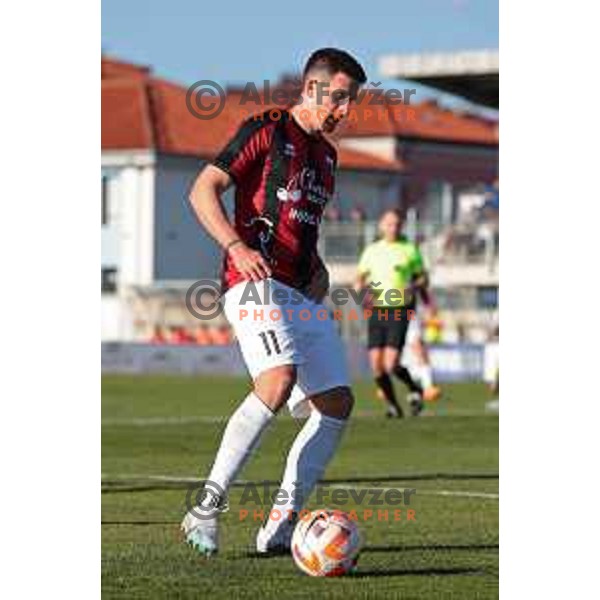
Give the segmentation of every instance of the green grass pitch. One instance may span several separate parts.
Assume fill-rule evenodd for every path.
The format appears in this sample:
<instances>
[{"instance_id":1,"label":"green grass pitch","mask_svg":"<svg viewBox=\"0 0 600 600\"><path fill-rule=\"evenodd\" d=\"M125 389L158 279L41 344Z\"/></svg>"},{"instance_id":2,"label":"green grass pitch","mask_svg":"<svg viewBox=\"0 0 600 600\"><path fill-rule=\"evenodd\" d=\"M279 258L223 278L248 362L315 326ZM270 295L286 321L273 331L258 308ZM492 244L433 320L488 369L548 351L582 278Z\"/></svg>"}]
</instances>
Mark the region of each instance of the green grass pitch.
<instances>
[{"instance_id":1,"label":"green grass pitch","mask_svg":"<svg viewBox=\"0 0 600 600\"><path fill-rule=\"evenodd\" d=\"M384 598L457 599L498 598L498 416L485 413L486 390L482 384L457 384L445 386L445 398L424 417L387 421L368 381L354 385L357 406L339 452L325 474L325 480L340 482L351 480L357 489L376 486L417 489L410 502L416 520L394 521L393 509L405 506L374 507L388 510L389 520L362 519L364 507L349 503L337 508L356 511L366 541L355 574L340 578L311 578L300 573L289 556L265 559L253 555L254 538L260 523L250 516L240 521L241 487L233 488L230 499L231 510L221 517L221 554L206 561L183 543L178 527L185 511L187 479L206 476L228 415L246 392L249 384L241 379L174 376L104 376L102 389L102 592L104 598L260 598ZM267 432L258 451L239 477L247 481L280 480L286 453L299 424L283 414ZM312 496L307 507L318 509ZM249 506L252 511L271 507Z\"/></svg>"}]
</instances>

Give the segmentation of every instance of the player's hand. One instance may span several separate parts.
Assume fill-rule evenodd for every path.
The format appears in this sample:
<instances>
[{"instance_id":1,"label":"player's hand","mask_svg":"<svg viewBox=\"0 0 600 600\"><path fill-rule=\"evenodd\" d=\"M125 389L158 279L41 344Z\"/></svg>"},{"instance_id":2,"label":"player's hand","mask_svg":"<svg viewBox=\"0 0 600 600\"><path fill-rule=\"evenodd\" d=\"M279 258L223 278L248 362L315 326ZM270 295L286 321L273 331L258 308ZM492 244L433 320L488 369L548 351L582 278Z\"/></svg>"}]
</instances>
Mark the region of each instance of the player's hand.
<instances>
[{"instance_id":1,"label":"player's hand","mask_svg":"<svg viewBox=\"0 0 600 600\"><path fill-rule=\"evenodd\" d=\"M437 309L435 305L431 302L429 304L425 304L423 305L424 311L424 318L427 319L431 319L435 317L437 313Z\"/></svg>"},{"instance_id":2,"label":"player's hand","mask_svg":"<svg viewBox=\"0 0 600 600\"><path fill-rule=\"evenodd\" d=\"M330 286L329 273L322 263L317 269L308 285L305 289L304 292L307 297L320 304L327 294Z\"/></svg>"},{"instance_id":3,"label":"player's hand","mask_svg":"<svg viewBox=\"0 0 600 600\"><path fill-rule=\"evenodd\" d=\"M238 243L231 247L228 253L235 267L242 275L246 281L250 281L257 282L262 280L271 276L272 272L268 263L260 253L250 248L243 243Z\"/></svg>"},{"instance_id":4,"label":"player's hand","mask_svg":"<svg viewBox=\"0 0 600 600\"><path fill-rule=\"evenodd\" d=\"M362 302L362 305L364 309L370 310L373 308L374 304L374 300L375 298L372 292L371 293L371 288L367 287L368 288L364 288L364 294Z\"/></svg>"}]
</instances>

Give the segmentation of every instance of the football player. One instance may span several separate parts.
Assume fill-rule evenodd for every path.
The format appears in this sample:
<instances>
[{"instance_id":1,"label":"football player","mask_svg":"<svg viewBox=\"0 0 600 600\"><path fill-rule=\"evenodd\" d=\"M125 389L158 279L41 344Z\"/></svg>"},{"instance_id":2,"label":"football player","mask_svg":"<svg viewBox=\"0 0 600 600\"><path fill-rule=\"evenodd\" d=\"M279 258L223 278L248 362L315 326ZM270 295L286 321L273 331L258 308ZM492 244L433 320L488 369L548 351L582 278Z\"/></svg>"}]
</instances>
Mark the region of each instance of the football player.
<instances>
[{"instance_id":1,"label":"football player","mask_svg":"<svg viewBox=\"0 0 600 600\"><path fill-rule=\"evenodd\" d=\"M218 550L218 516L225 508L228 488L256 448L263 433L286 402L293 416L307 418L289 450L280 488L288 497L274 506L285 518L268 520L257 535L257 552L268 553L289 549L294 520L286 517L297 513L334 455L354 404L342 342L322 303L328 289L328 273L317 252L318 227L324 208L333 195L337 152L324 135L334 132L367 77L361 65L348 52L330 47L313 52L304 68L300 100L288 110L275 110L247 120L217 158L199 174L189 198L198 219L225 252L222 281L226 314L233 328L254 385L229 419L199 505L188 512L182 524L187 539L201 554L210 555ZM231 186L235 186L235 216L231 223L222 205L222 194Z\"/></svg>"}]
</instances>

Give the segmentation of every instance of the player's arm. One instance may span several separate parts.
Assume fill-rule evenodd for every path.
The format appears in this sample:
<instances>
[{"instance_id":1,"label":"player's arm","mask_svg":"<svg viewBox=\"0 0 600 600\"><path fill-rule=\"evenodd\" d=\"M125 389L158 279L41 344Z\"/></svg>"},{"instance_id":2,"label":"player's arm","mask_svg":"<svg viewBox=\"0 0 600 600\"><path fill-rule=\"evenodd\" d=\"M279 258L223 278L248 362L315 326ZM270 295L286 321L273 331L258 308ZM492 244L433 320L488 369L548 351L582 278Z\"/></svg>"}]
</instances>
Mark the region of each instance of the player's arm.
<instances>
[{"instance_id":1,"label":"player's arm","mask_svg":"<svg viewBox=\"0 0 600 600\"><path fill-rule=\"evenodd\" d=\"M424 304L429 307L433 305L433 300L430 292L429 283L429 277L427 271L423 271L416 275L413 280L413 285L417 291Z\"/></svg>"},{"instance_id":2,"label":"player's arm","mask_svg":"<svg viewBox=\"0 0 600 600\"><path fill-rule=\"evenodd\" d=\"M412 286L423 302L428 307L433 307L433 299L430 292L429 283L429 275L425 268L425 264L420 250L416 248L413 264L414 273L412 279Z\"/></svg>"},{"instance_id":3,"label":"player's arm","mask_svg":"<svg viewBox=\"0 0 600 600\"><path fill-rule=\"evenodd\" d=\"M232 183L232 178L228 173L212 165L208 165L199 175L193 185L190 195L190 202L197 218L204 228L231 257L235 266L247 280L259 281L271 275L270 267L260 253L247 247L241 240L229 220L222 202L222 195Z\"/></svg>"},{"instance_id":4,"label":"player's arm","mask_svg":"<svg viewBox=\"0 0 600 600\"><path fill-rule=\"evenodd\" d=\"M260 253L248 247L241 239L230 222L222 201L222 195L232 184L234 179L239 182L255 161L260 160L263 147L255 131L246 123L231 142L215 160L215 164L207 165L200 173L193 185L189 197L194 213L202 225L231 258L235 267L246 280L259 281L272 274L267 262Z\"/></svg>"},{"instance_id":5,"label":"player's arm","mask_svg":"<svg viewBox=\"0 0 600 600\"><path fill-rule=\"evenodd\" d=\"M230 187L232 180L228 174L212 165L208 165L201 172L193 184L189 197L191 205L198 220L207 231L223 249L227 249L239 237L229 221L221 200L222 194Z\"/></svg>"}]
</instances>

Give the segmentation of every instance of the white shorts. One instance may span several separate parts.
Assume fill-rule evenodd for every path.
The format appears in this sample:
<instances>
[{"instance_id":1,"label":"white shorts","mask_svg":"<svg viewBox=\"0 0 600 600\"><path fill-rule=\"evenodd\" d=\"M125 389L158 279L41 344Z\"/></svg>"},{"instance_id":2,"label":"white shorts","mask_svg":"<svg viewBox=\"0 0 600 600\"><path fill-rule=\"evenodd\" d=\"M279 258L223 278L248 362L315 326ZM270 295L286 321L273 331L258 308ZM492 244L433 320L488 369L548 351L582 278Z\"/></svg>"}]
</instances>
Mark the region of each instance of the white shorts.
<instances>
[{"instance_id":1,"label":"white shorts","mask_svg":"<svg viewBox=\"0 0 600 600\"><path fill-rule=\"evenodd\" d=\"M484 359L483 378L486 383L491 384L495 383L497 379L499 370L499 342L488 342L484 348Z\"/></svg>"},{"instance_id":2,"label":"white shorts","mask_svg":"<svg viewBox=\"0 0 600 600\"><path fill-rule=\"evenodd\" d=\"M415 352L415 346L422 338L422 322L417 310L412 320L410 320L401 357L401 364L410 370L410 369L414 369L420 365L420 361Z\"/></svg>"},{"instance_id":3,"label":"white shorts","mask_svg":"<svg viewBox=\"0 0 600 600\"><path fill-rule=\"evenodd\" d=\"M415 311L414 317L410 320L406 336L405 347L410 347L416 342L422 339L423 329L423 325L418 311Z\"/></svg>"},{"instance_id":4,"label":"white shorts","mask_svg":"<svg viewBox=\"0 0 600 600\"><path fill-rule=\"evenodd\" d=\"M350 382L343 345L327 308L306 298L298 291L274 279L267 279L258 283L244 282L237 284L224 294L225 313L235 332L247 367L253 380L262 373L274 367L291 364L297 365L297 381L288 400L288 408L293 416L300 418L310 415L310 406L307 400L313 395L340 386L349 386Z\"/></svg>"}]
</instances>

